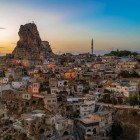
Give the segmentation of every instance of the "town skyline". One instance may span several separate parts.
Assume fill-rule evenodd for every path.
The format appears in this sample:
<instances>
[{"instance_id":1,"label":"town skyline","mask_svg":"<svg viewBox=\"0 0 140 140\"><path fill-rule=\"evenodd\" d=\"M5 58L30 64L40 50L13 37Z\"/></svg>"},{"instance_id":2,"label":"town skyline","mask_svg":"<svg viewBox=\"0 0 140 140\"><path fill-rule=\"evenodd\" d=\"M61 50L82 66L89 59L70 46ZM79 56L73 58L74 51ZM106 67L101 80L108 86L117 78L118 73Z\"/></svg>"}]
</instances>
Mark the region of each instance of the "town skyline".
<instances>
[{"instance_id":1,"label":"town skyline","mask_svg":"<svg viewBox=\"0 0 140 140\"><path fill-rule=\"evenodd\" d=\"M0 140L140 140L140 61L140 31L140 14L139 7L140 2L136 0L119 0L115 1L111 0L22 0L1 0L0 3Z\"/></svg>"},{"instance_id":2,"label":"town skyline","mask_svg":"<svg viewBox=\"0 0 140 140\"><path fill-rule=\"evenodd\" d=\"M6 1L2 0L0 7L0 44L0 53L11 53L16 46L16 43L19 39L17 32L18 32L20 26L33 21L37 24L42 40L47 40L49 41L54 52L57 53L61 52L64 53L66 52L75 53L91 52L91 39L94 38L94 52L102 54L114 50L121 49L133 51L139 51L139 43L140 45L139 36L140 38L139 27L140 23L139 18L139 12L138 8L140 3L136 0L132 1L133 0L126 1L126 0L114 2L108 0L105 2L101 0L99 1L96 0L83 2L79 0L66 2L65 0L61 0L59 4L56 0L51 1L47 1L42 0L35 3L31 0L32 1L19 1L15 0L11 2L7 0Z\"/></svg>"}]
</instances>

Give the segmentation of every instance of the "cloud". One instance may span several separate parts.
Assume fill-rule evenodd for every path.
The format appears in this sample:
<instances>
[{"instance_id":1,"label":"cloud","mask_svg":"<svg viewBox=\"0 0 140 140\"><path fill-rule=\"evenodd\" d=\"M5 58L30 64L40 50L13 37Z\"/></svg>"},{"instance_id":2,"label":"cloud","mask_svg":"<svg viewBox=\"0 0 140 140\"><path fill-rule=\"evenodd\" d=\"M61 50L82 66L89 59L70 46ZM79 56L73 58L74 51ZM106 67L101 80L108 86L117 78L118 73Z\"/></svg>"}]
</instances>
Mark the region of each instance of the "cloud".
<instances>
[{"instance_id":1,"label":"cloud","mask_svg":"<svg viewBox=\"0 0 140 140\"><path fill-rule=\"evenodd\" d=\"M17 43L13 42L10 44L14 45Z\"/></svg>"},{"instance_id":2,"label":"cloud","mask_svg":"<svg viewBox=\"0 0 140 140\"><path fill-rule=\"evenodd\" d=\"M0 30L3 30L7 28L1 27L0 26Z\"/></svg>"}]
</instances>

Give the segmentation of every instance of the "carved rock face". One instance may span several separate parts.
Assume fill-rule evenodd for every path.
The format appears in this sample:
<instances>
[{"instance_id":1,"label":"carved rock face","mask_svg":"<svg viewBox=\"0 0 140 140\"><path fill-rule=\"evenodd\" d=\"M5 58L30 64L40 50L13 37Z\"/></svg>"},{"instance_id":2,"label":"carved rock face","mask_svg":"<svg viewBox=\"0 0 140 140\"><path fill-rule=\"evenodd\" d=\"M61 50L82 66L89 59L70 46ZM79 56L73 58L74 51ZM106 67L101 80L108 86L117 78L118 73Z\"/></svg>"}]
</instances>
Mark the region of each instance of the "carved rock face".
<instances>
[{"instance_id":1,"label":"carved rock face","mask_svg":"<svg viewBox=\"0 0 140 140\"><path fill-rule=\"evenodd\" d=\"M17 43L17 45L12 53L13 54L15 58L28 59L40 59L40 55L42 55L44 57L47 55L52 53L51 46L50 48L49 42L45 41L42 42L40 37L39 34L39 33L35 24L33 23L27 23L29 24L21 25L18 33L20 38L20 39Z\"/></svg>"},{"instance_id":2,"label":"carved rock face","mask_svg":"<svg viewBox=\"0 0 140 140\"><path fill-rule=\"evenodd\" d=\"M37 29L36 25L32 23L28 23L30 24L22 25L20 27L19 33L18 33L20 38L20 42L26 42L31 43L31 42L35 44L35 43L39 43L35 45L40 45L41 44L41 40Z\"/></svg>"}]
</instances>

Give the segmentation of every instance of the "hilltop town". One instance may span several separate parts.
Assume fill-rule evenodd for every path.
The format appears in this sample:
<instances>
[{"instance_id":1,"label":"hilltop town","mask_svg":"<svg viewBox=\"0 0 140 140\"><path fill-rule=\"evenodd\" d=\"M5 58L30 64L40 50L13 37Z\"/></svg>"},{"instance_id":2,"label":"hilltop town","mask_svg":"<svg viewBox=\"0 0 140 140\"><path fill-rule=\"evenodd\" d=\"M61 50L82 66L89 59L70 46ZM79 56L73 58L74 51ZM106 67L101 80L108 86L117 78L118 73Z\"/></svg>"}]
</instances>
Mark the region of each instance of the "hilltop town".
<instances>
[{"instance_id":1,"label":"hilltop town","mask_svg":"<svg viewBox=\"0 0 140 140\"><path fill-rule=\"evenodd\" d=\"M60 54L62 55L56 55L52 50L49 42L41 40L37 27L34 23L30 23L20 26L19 33L18 32L20 38L15 48L12 53L0 58L0 139L5 140L111 140L115 139L124 140L139 140L140 122L140 109L139 111L140 103L140 54L127 51L120 51L118 50L102 56L97 56L94 53L94 41L91 42L91 53L86 53L74 55L70 53Z\"/></svg>"}]
</instances>

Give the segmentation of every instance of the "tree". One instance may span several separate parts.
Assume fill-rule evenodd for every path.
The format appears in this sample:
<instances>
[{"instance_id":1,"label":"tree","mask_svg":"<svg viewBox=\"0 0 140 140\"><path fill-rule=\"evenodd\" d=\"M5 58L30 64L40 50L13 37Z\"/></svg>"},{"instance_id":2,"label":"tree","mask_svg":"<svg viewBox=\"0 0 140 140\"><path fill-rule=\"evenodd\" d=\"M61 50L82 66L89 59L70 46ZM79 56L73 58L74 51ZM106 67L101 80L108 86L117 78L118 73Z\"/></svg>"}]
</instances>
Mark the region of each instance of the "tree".
<instances>
[{"instance_id":1,"label":"tree","mask_svg":"<svg viewBox=\"0 0 140 140\"><path fill-rule=\"evenodd\" d=\"M121 124L117 122L114 122L112 126L112 129L110 134L113 140L117 140L117 139L123 132L123 130Z\"/></svg>"},{"instance_id":2,"label":"tree","mask_svg":"<svg viewBox=\"0 0 140 140\"><path fill-rule=\"evenodd\" d=\"M28 76L28 73L25 67L24 69L23 67L22 72L23 77L24 76Z\"/></svg>"},{"instance_id":3,"label":"tree","mask_svg":"<svg viewBox=\"0 0 140 140\"><path fill-rule=\"evenodd\" d=\"M140 92L139 90L138 97L138 103L140 109Z\"/></svg>"},{"instance_id":4,"label":"tree","mask_svg":"<svg viewBox=\"0 0 140 140\"><path fill-rule=\"evenodd\" d=\"M90 89L90 87L89 86L85 86L84 90L83 91L84 93L88 93Z\"/></svg>"},{"instance_id":5,"label":"tree","mask_svg":"<svg viewBox=\"0 0 140 140\"><path fill-rule=\"evenodd\" d=\"M137 77L135 78L140 77L139 75L137 75L139 74L134 71L131 72L131 73L127 71L121 71L119 75L120 76L124 78L126 78Z\"/></svg>"},{"instance_id":6,"label":"tree","mask_svg":"<svg viewBox=\"0 0 140 140\"><path fill-rule=\"evenodd\" d=\"M43 73L42 70L38 70L38 74L42 74Z\"/></svg>"},{"instance_id":7,"label":"tree","mask_svg":"<svg viewBox=\"0 0 140 140\"><path fill-rule=\"evenodd\" d=\"M15 80L14 79L14 78L11 74L9 77L9 81L10 83Z\"/></svg>"},{"instance_id":8,"label":"tree","mask_svg":"<svg viewBox=\"0 0 140 140\"><path fill-rule=\"evenodd\" d=\"M3 70L1 71L0 72L0 77L5 77L5 71Z\"/></svg>"},{"instance_id":9,"label":"tree","mask_svg":"<svg viewBox=\"0 0 140 140\"><path fill-rule=\"evenodd\" d=\"M12 140L13 139L12 135L8 134L10 135L6 135L4 138L4 140Z\"/></svg>"},{"instance_id":10,"label":"tree","mask_svg":"<svg viewBox=\"0 0 140 140\"><path fill-rule=\"evenodd\" d=\"M135 56L139 54L137 52L133 52L125 50L119 50L117 49L116 51L112 51L109 53L104 55L107 56L116 56L121 57L125 56L134 55Z\"/></svg>"},{"instance_id":11,"label":"tree","mask_svg":"<svg viewBox=\"0 0 140 140\"><path fill-rule=\"evenodd\" d=\"M135 94L134 96L132 96L128 97L128 101L130 105L134 107L136 105L138 105L138 101L139 103L138 98Z\"/></svg>"},{"instance_id":12,"label":"tree","mask_svg":"<svg viewBox=\"0 0 140 140\"><path fill-rule=\"evenodd\" d=\"M39 92L44 92L48 90L48 89L45 83L41 83L40 85Z\"/></svg>"},{"instance_id":13,"label":"tree","mask_svg":"<svg viewBox=\"0 0 140 140\"><path fill-rule=\"evenodd\" d=\"M105 88L104 93L112 93L110 90L106 89Z\"/></svg>"},{"instance_id":14,"label":"tree","mask_svg":"<svg viewBox=\"0 0 140 140\"><path fill-rule=\"evenodd\" d=\"M102 101L105 103L111 103L110 95L111 94L107 93L103 95Z\"/></svg>"}]
</instances>

